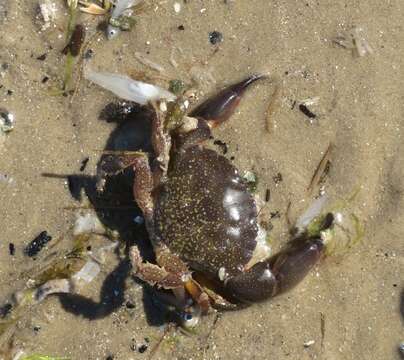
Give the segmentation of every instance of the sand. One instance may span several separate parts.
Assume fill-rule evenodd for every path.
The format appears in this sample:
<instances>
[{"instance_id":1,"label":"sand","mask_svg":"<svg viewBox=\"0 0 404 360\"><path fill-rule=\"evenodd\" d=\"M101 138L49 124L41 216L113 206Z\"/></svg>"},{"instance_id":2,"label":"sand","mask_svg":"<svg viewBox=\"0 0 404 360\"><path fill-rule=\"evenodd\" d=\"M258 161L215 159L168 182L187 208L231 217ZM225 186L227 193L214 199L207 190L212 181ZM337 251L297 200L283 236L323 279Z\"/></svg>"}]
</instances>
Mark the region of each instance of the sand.
<instances>
[{"instance_id":1,"label":"sand","mask_svg":"<svg viewBox=\"0 0 404 360\"><path fill-rule=\"evenodd\" d=\"M251 73L266 72L282 84L280 104L273 113L272 133L265 132L265 112L275 87L272 81L261 82L249 90L231 121L215 131L215 136L230 145L228 154L241 169L254 170L260 180L258 194L264 196L266 188L271 188L270 209L281 213L280 219L273 221L273 235L281 244L287 240L286 207L291 202L291 216L294 220L310 202L306 190L315 169L330 141L335 145L331 167L324 189L335 200L361 189L349 208L359 216L365 227L364 241L342 256L329 257L294 290L270 301L236 312L222 313L216 322L216 315L206 317L196 335L189 336L170 330L153 356L156 359L399 359L398 346L404 340L403 323L404 254L402 213L404 208L403 87L404 48L402 41L404 5L401 1L262 1L181 1L180 13L174 12L174 1L155 1L138 16L135 29L108 42L101 32L93 38L91 68L130 74L143 72L155 78L157 73L135 60L135 52L147 54L147 58L161 65L169 77L189 81L191 69L200 68L208 81L200 85L200 98ZM114 126L97 118L101 110L115 96L83 80L74 98L49 96L48 87L57 85L63 65L64 28L67 16L62 1L56 1L59 16L55 25L43 31L36 12L36 1L2 1L0 5L0 64L7 63L9 67L0 71L0 106L12 112L17 120L14 131L8 134L0 151L0 173L12 178L11 182L0 181L0 301L25 285L30 276L23 271L32 271L38 263L23 254L24 246L45 229L55 238L67 236L74 222L75 212L68 208L80 206L69 193L65 179L44 177L43 173L78 174L83 158L91 158L83 174L94 175L100 154ZM143 286L128 277L123 304L103 318L93 320L62 305L58 298L51 298L24 314L15 327L15 345L28 353L52 354L77 359L146 359L164 334L164 322L150 317L150 297L145 296ZM331 42L334 36L354 26L360 26L375 53L360 58ZM118 257L112 254L98 279L82 292L98 303L101 297L114 297L102 283L118 263ZM318 96L318 103L309 108L318 116L312 123L292 102ZM83 14L80 19L87 27L91 37L100 19ZM209 43L209 33L214 29L223 33L223 42L214 46ZM272 178L281 172L283 181L276 186ZM9 255L9 242L15 243L16 255ZM72 242L66 240L59 247L68 249ZM135 305L134 310L125 306L128 300ZM141 345L149 346L144 353L138 352ZM166 87L167 82L157 79L158 84ZM46 53L46 60L36 58ZM41 83L45 75L50 81ZM171 57L179 67L173 67Z\"/></svg>"}]
</instances>

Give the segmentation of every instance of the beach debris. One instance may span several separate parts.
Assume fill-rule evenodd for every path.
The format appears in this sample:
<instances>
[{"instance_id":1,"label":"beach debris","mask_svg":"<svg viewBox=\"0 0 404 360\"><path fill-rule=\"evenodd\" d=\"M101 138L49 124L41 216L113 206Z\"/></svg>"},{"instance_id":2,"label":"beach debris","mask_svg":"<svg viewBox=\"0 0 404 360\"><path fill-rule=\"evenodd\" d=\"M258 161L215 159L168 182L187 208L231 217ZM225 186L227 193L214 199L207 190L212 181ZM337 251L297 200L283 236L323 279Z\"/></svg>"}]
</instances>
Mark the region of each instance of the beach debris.
<instances>
[{"instance_id":1,"label":"beach debris","mask_svg":"<svg viewBox=\"0 0 404 360\"><path fill-rule=\"evenodd\" d=\"M103 0L102 2L102 6L99 5L95 3L91 3L87 1L83 1L79 0L79 4L82 5L79 9L83 12L86 13L93 15L106 15L110 10L112 6L112 5L111 1L107 0Z\"/></svg>"},{"instance_id":2,"label":"beach debris","mask_svg":"<svg viewBox=\"0 0 404 360\"><path fill-rule=\"evenodd\" d=\"M39 3L39 9L43 22L41 30L43 31L46 30L52 26L55 22L58 16L58 10L56 2L55 2L51 0L44 0Z\"/></svg>"},{"instance_id":3,"label":"beach debris","mask_svg":"<svg viewBox=\"0 0 404 360\"><path fill-rule=\"evenodd\" d=\"M85 157L82 161L80 167L80 172L83 172L87 166L87 165L89 161L89 157Z\"/></svg>"},{"instance_id":4,"label":"beach debris","mask_svg":"<svg viewBox=\"0 0 404 360\"><path fill-rule=\"evenodd\" d=\"M323 211L328 201L328 196L324 195L319 197L313 201L310 205L299 217L296 221L295 226L297 230L297 234L302 234L312 221L318 217Z\"/></svg>"},{"instance_id":5,"label":"beach debris","mask_svg":"<svg viewBox=\"0 0 404 360\"><path fill-rule=\"evenodd\" d=\"M173 93L154 85L134 80L129 77L128 76L114 73L100 72L96 72L90 69L86 69L84 73L85 78L110 91L123 100L133 101L141 105L146 105L149 101L166 99L168 101L175 101L176 97Z\"/></svg>"},{"instance_id":6,"label":"beach debris","mask_svg":"<svg viewBox=\"0 0 404 360\"><path fill-rule=\"evenodd\" d=\"M315 342L314 340L309 340L305 342L304 342L303 346L306 348L308 348L316 343Z\"/></svg>"},{"instance_id":7,"label":"beach debris","mask_svg":"<svg viewBox=\"0 0 404 360\"><path fill-rule=\"evenodd\" d=\"M246 183L247 186L250 192L252 193L256 192L258 184L258 178L255 172L251 171L245 171L242 177Z\"/></svg>"},{"instance_id":8,"label":"beach debris","mask_svg":"<svg viewBox=\"0 0 404 360\"><path fill-rule=\"evenodd\" d=\"M398 349L400 354L404 359L404 341L400 343Z\"/></svg>"},{"instance_id":9,"label":"beach debris","mask_svg":"<svg viewBox=\"0 0 404 360\"><path fill-rule=\"evenodd\" d=\"M0 173L0 183L8 184L12 184L14 182L14 178L9 176L10 175ZM0 135L0 146L1 144L1 140L2 138L0 133Z\"/></svg>"},{"instance_id":10,"label":"beach debris","mask_svg":"<svg viewBox=\"0 0 404 360\"><path fill-rule=\"evenodd\" d=\"M16 255L15 254L15 247L14 243L9 243L9 254L12 256Z\"/></svg>"},{"instance_id":11,"label":"beach debris","mask_svg":"<svg viewBox=\"0 0 404 360\"><path fill-rule=\"evenodd\" d=\"M169 91L178 96L183 94L186 88L186 86L184 82L182 80L178 79L174 79L169 81Z\"/></svg>"},{"instance_id":12,"label":"beach debris","mask_svg":"<svg viewBox=\"0 0 404 360\"><path fill-rule=\"evenodd\" d=\"M13 130L14 128L15 119L13 114L7 110L2 108L0 108L0 132L5 133L7 133Z\"/></svg>"},{"instance_id":13,"label":"beach debris","mask_svg":"<svg viewBox=\"0 0 404 360\"><path fill-rule=\"evenodd\" d=\"M19 357L19 360L70 360L69 358L63 357L57 357L46 355L33 354L31 355Z\"/></svg>"},{"instance_id":14,"label":"beach debris","mask_svg":"<svg viewBox=\"0 0 404 360\"><path fill-rule=\"evenodd\" d=\"M107 38L111 40L117 36L122 30L126 31L130 30L133 25L135 21L133 17L133 8L138 5L143 1L141 0L117 0L115 3L115 7L113 7L106 32Z\"/></svg>"},{"instance_id":15,"label":"beach debris","mask_svg":"<svg viewBox=\"0 0 404 360\"><path fill-rule=\"evenodd\" d=\"M299 105L299 110L311 120L316 118L318 116L314 113L308 108L306 104L302 103L300 104Z\"/></svg>"},{"instance_id":16,"label":"beach debris","mask_svg":"<svg viewBox=\"0 0 404 360\"><path fill-rule=\"evenodd\" d=\"M228 147L227 143L220 140L214 140L214 145L217 145L221 150L224 156L228 151Z\"/></svg>"},{"instance_id":17,"label":"beach debris","mask_svg":"<svg viewBox=\"0 0 404 360\"><path fill-rule=\"evenodd\" d=\"M221 43L223 40L223 34L221 32L217 31L213 31L209 33L209 42L213 45L215 45Z\"/></svg>"},{"instance_id":18,"label":"beach debris","mask_svg":"<svg viewBox=\"0 0 404 360\"><path fill-rule=\"evenodd\" d=\"M321 182L322 181L329 170L331 156L333 148L333 144L330 142L326 150L315 171L311 179L309 186L306 188L310 195L316 186L317 187Z\"/></svg>"},{"instance_id":19,"label":"beach debris","mask_svg":"<svg viewBox=\"0 0 404 360\"><path fill-rule=\"evenodd\" d=\"M173 6L174 6L174 9L175 13L179 13L181 10L181 4L179 2L175 2Z\"/></svg>"},{"instance_id":20,"label":"beach debris","mask_svg":"<svg viewBox=\"0 0 404 360\"><path fill-rule=\"evenodd\" d=\"M339 46L346 49L351 50L353 54L362 57L366 55L370 55L374 53L372 48L366 39L363 28L354 26L349 30L337 35L332 41Z\"/></svg>"},{"instance_id":21,"label":"beach debris","mask_svg":"<svg viewBox=\"0 0 404 360\"><path fill-rule=\"evenodd\" d=\"M273 180L276 186L277 186L283 181L283 177L281 173L279 171L277 174L273 176Z\"/></svg>"},{"instance_id":22,"label":"beach debris","mask_svg":"<svg viewBox=\"0 0 404 360\"><path fill-rule=\"evenodd\" d=\"M48 242L52 240L52 237L46 232L48 231L42 231L28 244L24 250L25 255L32 257L38 254L45 246Z\"/></svg>"},{"instance_id":23,"label":"beach debris","mask_svg":"<svg viewBox=\"0 0 404 360\"><path fill-rule=\"evenodd\" d=\"M70 38L70 39L65 47L62 51L62 53L66 55L70 53L73 57L75 57L79 55L81 48L82 45L85 39L85 29L83 25L79 24L75 25L75 26Z\"/></svg>"},{"instance_id":24,"label":"beach debris","mask_svg":"<svg viewBox=\"0 0 404 360\"><path fill-rule=\"evenodd\" d=\"M270 201L271 193L269 187L267 190L266 188L265 198L265 202L269 202Z\"/></svg>"},{"instance_id":25,"label":"beach debris","mask_svg":"<svg viewBox=\"0 0 404 360\"><path fill-rule=\"evenodd\" d=\"M105 234L105 229L99 219L94 212L88 212L84 214L78 213L76 214L76 218L73 230L73 235L78 236L78 235L94 233L101 234Z\"/></svg>"},{"instance_id":26,"label":"beach debris","mask_svg":"<svg viewBox=\"0 0 404 360\"><path fill-rule=\"evenodd\" d=\"M282 93L282 85L279 81L275 86L275 88L267 108L266 115L266 129L268 133L272 133L274 129L273 115L279 106L280 104L280 100Z\"/></svg>"}]
</instances>

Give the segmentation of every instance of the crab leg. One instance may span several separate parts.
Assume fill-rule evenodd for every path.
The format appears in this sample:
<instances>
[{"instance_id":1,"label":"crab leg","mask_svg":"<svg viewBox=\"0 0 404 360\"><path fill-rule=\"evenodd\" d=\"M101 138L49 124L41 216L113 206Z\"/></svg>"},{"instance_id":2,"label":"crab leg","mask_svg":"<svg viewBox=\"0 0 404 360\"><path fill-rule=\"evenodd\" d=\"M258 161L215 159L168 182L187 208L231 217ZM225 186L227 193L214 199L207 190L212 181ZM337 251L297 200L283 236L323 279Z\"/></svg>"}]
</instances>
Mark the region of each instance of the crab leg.
<instances>
[{"instance_id":1,"label":"crab leg","mask_svg":"<svg viewBox=\"0 0 404 360\"><path fill-rule=\"evenodd\" d=\"M225 283L225 289L235 298L248 303L265 300L290 289L299 283L318 262L324 254L325 246L322 239L318 238L311 238L303 240L293 247L284 251L265 261L256 264L240 275L229 279Z\"/></svg>"},{"instance_id":2,"label":"crab leg","mask_svg":"<svg viewBox=\"0 0 404 360\"><path fill-rule=\"evenodd\" d=\"M228 119L232 115L240 101L244 93L249 86L259 80L266 77L265 75L251 75L251 76L241 81L226 88L217 94L213 96L201 104L191 112L189 116L206 120L211 127L217 126Z\"/></svg>"}]
</instances>

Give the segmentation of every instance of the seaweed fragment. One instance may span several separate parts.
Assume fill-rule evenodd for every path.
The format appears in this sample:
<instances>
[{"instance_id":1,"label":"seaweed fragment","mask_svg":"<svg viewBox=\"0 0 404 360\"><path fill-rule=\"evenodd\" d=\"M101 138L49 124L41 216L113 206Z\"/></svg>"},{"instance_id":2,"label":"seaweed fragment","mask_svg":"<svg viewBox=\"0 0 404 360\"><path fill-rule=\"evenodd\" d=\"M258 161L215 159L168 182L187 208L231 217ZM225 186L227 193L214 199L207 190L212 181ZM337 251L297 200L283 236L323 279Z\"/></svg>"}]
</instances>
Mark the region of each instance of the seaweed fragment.
<instances>
[{"instance_id":1,"label":"seaweed fragment","mask_svg":"<svg viewBox=\"0 0 404 360\"><path fill-rule=\"evenodd\" d=\"M48 242L52 240L52 237L46 232L48 231L43 231L37 235L26 247L24 250L25 255L30 256L28 257L33 257L39 253L45 246Z\"/></svg>"}]
</instances>

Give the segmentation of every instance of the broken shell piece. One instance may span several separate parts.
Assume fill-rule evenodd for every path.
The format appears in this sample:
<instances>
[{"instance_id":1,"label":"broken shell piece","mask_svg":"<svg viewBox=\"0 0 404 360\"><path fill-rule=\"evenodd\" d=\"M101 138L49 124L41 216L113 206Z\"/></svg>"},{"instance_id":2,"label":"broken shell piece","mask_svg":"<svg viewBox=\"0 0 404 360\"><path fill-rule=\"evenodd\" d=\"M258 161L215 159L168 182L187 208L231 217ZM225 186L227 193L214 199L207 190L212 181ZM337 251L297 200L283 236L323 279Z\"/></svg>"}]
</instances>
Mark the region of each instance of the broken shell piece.
<instances>
[{"instance_id":1,"label":"broken shell piece","mask_svg":"<svg viewBox=\"0 0 404 360\"><path fill-rule=\"evenodd\" d=\"M77 281L83 281L87 283L88 283L92 282L97 275L98 275L101 270L101 268L99 264L93 260L90 260L86 262L86 264L81 268L82 269L72 276L72 280Z\"/></svg>"},{"instance_id":2,"label":"broken shell piece","mask_svg":"<svg viewBox=\"0 0 404 360\"><path fill-rule=\"evenodd\" d=\"M373 54L373 50L366 39L364 33L363 29L359 27L353 27L353 28L335 37L333 40L334 43L344 48L351 50L355 53L360 57L362 57L368 54Z\"/></svg>"},{"instance_id":3,"label":"broken shell piece","mask_svg":"<svg viewBox=\"0 0 404 360\"><path fill-rule=\"evenodd\" d=\"M81 6L79 11L93 15L104 15L108 13L108 9L107 8L103 8L96 4L92 3L90 4L86 4L86 6ZM84 2L79 2L82 3Z\"/></svg>"},{"instance_id":4,"label":"broken shell piece","mask_svg":"<svg viewBox=\"0 0 404 360\"><path fill-rule=\"evenodd\" d=\"M58 14L57 13L58 11L56 3L50 0L44 0L39 3L39 10L43 21L42 30L46 30L50 27L52 23L54 23L57 18Z\"/></svg>"},{"instance_id":5,"label":"broken shell piece","mask_svg":"<svg viewBox=\"0 0 404 360\"><path fill-rule=\"evenodd\" d=\"M150 101L165 99L168 101L175 101L176 96L170 92L157 86L139 81L134 80L127 76L118 74L102 72L97 72L87 69L85 72L85 78L110 91L119 97L125 100L133 101L141 105L145 105Z\"/></svg>"},{"instance_id":6,"label":"broken shell piece","mask_svg":"<svg viewBox=\"0 0 404 360\"><path fill-rule=\"evenodd\" d=\"M4 109L0 109L0 131L4 133L6 133L12 131L14 128L14 122L15 122L13 114Z\"/></svg>"},{"instance_id":7,"label":"broken shell piece","mask_svg":"<svg viewBox=\"0 0 404 360\"><path fill-rule=\"evenodd\" d=\"M73 232L74 236L75 236L88 233L98 233L102 234L105 233L105 229L100 221L97 216L93 213L88 213L84 214L78 214L75 222Z\"/></svg>"}]
</instances>

